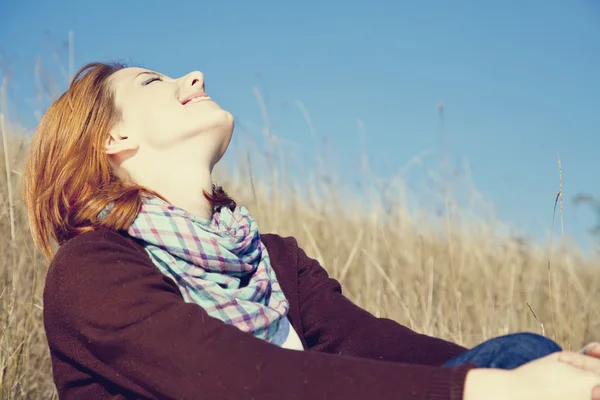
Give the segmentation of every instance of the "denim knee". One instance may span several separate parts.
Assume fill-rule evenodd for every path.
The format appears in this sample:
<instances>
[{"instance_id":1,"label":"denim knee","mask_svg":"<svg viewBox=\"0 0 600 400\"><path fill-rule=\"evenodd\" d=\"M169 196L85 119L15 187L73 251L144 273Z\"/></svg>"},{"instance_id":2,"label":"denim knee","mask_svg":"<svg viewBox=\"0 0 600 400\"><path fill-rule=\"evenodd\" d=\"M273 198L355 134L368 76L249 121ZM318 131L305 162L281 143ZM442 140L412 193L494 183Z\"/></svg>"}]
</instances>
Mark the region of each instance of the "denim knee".
<instances>
[{"instance_id":1,"label":"denim knee","mask_svg":"<svg viewBox=\"0 0 600 400\"><path fill-rule=\"evenodd\" d=\"M543 357L555 352L561 351L561 348L552 340L540 335L526 332L521 332L498 337L489 340L457 356L443 365L448 366L454 366L467 363L471 363L480 368L489 368L514 369L524 364Z\"/></svg>"},{"instance_id":2,"label":"denim knee","mask_svg":"<svg viewBox=\"0 0 600 400\"><path fill-rule=\"evenodd\" d=\"M529 332L521 332L503 336L514 346L524 350L526 352L533 352L547 355L555 352L562 351L561 347L554 341L544 336ZM514 347L512 351L516 350Z\"/></svg>"}]
</instances>

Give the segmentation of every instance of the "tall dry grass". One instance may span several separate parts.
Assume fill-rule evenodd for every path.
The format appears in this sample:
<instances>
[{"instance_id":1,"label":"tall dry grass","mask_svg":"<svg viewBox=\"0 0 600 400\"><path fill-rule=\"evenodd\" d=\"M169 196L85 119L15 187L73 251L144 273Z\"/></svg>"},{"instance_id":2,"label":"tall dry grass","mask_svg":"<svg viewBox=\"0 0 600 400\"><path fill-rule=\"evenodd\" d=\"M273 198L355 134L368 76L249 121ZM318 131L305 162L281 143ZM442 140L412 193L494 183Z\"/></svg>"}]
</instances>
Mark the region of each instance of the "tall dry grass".
<instances>
[{"instance_id":1,"label":"tall dry grass","mask_svg":"<svg viewBox=\"0 0 600 400\"><path fill-rule=\"evenodd\" d=\"M321 176L302 186L296 184L283 165L290 158L267 145L265 152L240 152L228 169L218 172L219 180L240 203L246 204L257 218L262 231L295 236L307 253L315 258L336 278L340 280L348 297L377 316L389 317L418 331L470 346L494 336L519 331L539 332L556 339L564 347L577 348L590 340L600 340L600 325L595 300L600 294L600 272L597 260L583 259L573 245L554 252L509 236L497 234L496 221L461 220L461 209L449 190L441 190L442 213L430 215L407 208L402 199L406 190L400 179L383 193L377 186L363 188L369 200L368 205L353 204L344 187L337 185L335 176ZM29 142L5 121L2 130L4 139L0 165L0 251L0 392L1 399L56 398L42 322L42 292L47 265L32 244L23 205L18 196L20 173Z\"/></svg>"}]
</instances>

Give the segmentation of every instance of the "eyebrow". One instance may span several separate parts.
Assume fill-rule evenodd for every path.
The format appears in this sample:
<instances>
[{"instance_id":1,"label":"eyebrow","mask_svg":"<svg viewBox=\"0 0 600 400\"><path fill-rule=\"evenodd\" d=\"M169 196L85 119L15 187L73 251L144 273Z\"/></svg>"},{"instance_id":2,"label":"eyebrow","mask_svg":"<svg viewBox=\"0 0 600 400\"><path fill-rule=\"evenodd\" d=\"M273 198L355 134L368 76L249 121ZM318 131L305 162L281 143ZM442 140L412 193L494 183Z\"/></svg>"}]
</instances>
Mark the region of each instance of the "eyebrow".
<instances>
[{"instance_id":1,"label":"eyebrow","mask_svg":"<svg viewBox=\"0 0 600 400\"><path fill-rule=\"evenodd\" d=\"M140 76L145 74L158 76L161 77L162 77L162 75L158 73L151 71L143 71L139 73L134 77L134 80L138 78Z\"/></svg>"}]
</instances>

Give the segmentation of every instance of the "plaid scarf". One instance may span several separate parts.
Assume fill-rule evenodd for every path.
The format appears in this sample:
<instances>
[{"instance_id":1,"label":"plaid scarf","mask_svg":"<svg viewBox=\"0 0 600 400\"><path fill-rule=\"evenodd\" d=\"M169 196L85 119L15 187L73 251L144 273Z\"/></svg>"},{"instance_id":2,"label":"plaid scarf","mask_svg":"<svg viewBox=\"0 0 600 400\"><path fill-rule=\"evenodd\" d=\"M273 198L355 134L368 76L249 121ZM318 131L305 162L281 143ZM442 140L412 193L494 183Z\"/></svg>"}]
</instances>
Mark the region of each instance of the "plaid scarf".
<instances>
[{"instance_id":1,"label":"plaid scarf","mask_svg":"<svg viewBox=\"0 0 600 400\"><path fill-rule=\"evenodd\" d=\"M127 233L141 242L158 269L177 283L185 301L198 304L211 316L279 346L284 341L290 328L287 316L289 305L272 268L267 250L261 241L256 222L245 207L239 205L233 212L225 207L214 213L212 220L203 219L154 197L145 197L142 208Z\"/></svg>"}]
</instances>

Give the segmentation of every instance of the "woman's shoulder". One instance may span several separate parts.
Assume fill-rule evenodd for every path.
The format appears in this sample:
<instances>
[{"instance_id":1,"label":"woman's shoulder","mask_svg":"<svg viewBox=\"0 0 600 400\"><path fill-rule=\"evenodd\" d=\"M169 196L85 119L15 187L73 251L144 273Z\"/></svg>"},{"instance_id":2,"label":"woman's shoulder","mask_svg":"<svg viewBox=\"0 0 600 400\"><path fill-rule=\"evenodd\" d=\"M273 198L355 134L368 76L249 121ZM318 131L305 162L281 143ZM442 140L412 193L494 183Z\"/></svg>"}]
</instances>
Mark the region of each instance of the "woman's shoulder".
<instances>
[{"instance_id":1,"label":"woman's shoulder","mask_svg":"<svg viewBox=\"0 0 600 400\"><path fill-rule=\"evenodd\" d=\"M54 259L70 255L78 248L87 247L94 248L92 247L114 246L124 246L134 249L142 246L138 244L131 238L124 234L111 229L104 228L100 228L93 231L86 232L78 235L70 239L60 246Z\"/></svg>"},{"instance_id":2,"label":"woman's shoulder","mask_svg":"<svg viewBox=\"0 0 600 400\"><path fill-rule=\"evenodd\" d=\"M130 264L135 260L135 264L149 266L153 266L152 262L142 245L128 235L109 229L103 228L81 234L69 240L60 246L50 264L48 272L48 279L55 275L79 275L83 273L96 273L100 270L106 270L117 264L122 264L126 262ZM267 249L272 260L281 263L287 264L291 263L295 264L298 258L299 248L297 240L291 236L284 236L274 233L260 234L261 240Z\"/></svg>"},{"instance_id":3,"label":"woman's shoulder","mask_svg":"<svg viewBox=\"0 0 600 400\"><path fill-rule=\"evenodd\" d=\"M262 242L268 247L283 248L294 247L298 246L297 242L295 238L291 236L282 236L278 234L274 233L266 233L260 235Z\"/></svg>"},{"instance_id":4,"label":"woman's shoulder","mask_svg":"<svg viewBox=\"0 0 600 400\"><path fill-rule=\"evenodd\" d=\"M46 277L44 292L44 297L49 300L57 301L61 298L61 303L69 302L69 298L78 297L85 294L91 294L126 284L132 285L131 279L144 276L156 280L164 280L163 274L157 269L142 245L127 235L110 229L99 229L78 235L61 245L50 263ZM269 233L261 235L261 240L268 250L273 266L277 272L294 273L298 267L298 257L299 251L298 244L295 238L281 236L277 234Z\"/></svg>"},{"instance_id":5,"label":"woman's shoulder","mask_svg":"<svg viewBox=\"0 0 600 400\"><path fill-rule=\"evenodd\" d=\"M149 273L155 270L149 257L140 244L120 233L109 229L99 229L78 235L61 245L50 263L46 277L44 293L45 298L68 297L75 294L98 290L104 286L113 285L128 278L130 274Z\"/></svg>"},{"instance_id":6,"label":"woman's shoulder","mask_svg":"<svg viewBox=\"0 0 600 400\"><path fill-rule=\"evenodd\" d=\"M289 265L291 263L296 265L297 262L299 247L297 240L291 236L280 236L279 234L271 233L267 233L265 234L261 234L261 240L267 249L274 264L279 264L281 263Z\"/></svg>"},{"instance_id":7,"label":"woman's shoulder","mask_svg":"<svg viewBox=\"0 0 600 400\"><path fill-rule=\"evenodd\" d=\"M135 254L148 258L141 245L137 243L134 239L116 231L104 228L101 228L96 230L87 232L70 239L60 246L50 264L50 269L59 268L66 268L74 265L79 262L92 263L96 259L98 254L111 255L117 258L126 254Z\"/></svg>"}]
</instances>

